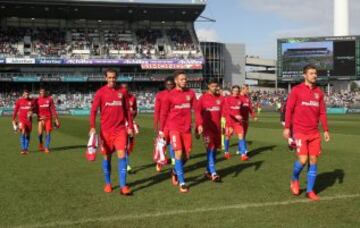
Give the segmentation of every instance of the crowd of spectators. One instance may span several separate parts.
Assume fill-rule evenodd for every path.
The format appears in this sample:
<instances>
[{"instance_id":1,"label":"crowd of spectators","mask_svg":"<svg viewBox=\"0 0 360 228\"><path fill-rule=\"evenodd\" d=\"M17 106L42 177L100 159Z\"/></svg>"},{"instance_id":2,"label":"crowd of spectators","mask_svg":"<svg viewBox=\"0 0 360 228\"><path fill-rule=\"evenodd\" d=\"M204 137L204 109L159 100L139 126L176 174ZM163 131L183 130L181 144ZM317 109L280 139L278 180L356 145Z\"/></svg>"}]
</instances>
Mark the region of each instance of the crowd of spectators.
<instances>
[{"instance_id":1,"label":"crowd of spectators","mask_svg":"<svg viewBox=\"0 0 360 228\"><path fill-rule=\"evenodd\" d=\"M113 29L91 28L69 28L65 29L53 28L34 28L14 27L0 28L0 57L22 57L26 56L35 57L57 57L80 58L88 58L92 57L99 58L115 58L160 59L176 57L181 58L197 57L201 53L199 44L193 40L189 30L173 28L174 29L153 29L149 28L129 29L117 28ZM185 52L180 54L175 52Z\"/></svg>"}]
</instances>

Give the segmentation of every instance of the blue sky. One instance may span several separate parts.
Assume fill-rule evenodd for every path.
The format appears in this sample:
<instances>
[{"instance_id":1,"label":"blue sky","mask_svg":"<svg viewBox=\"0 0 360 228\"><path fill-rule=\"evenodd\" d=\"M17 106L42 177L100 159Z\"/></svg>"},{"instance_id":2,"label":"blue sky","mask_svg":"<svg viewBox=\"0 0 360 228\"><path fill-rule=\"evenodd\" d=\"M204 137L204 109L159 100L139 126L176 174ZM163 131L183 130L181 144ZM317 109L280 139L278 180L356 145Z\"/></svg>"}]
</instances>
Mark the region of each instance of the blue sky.
<instances>
[{"instance_id":1,"label":"blue sky","mask_svg":"<svg viewBox=\"0 0 360 228\"><path fill-rule=\"evenodd\" d=\"M246 44L247 54L259 56L267 58L276 58L276 42L277 38L310 36L329 36L333 34L333 0L207 0L207 6L203 15L215 19L216 23L196 23L196 29L200 40L217 41L221 42L242 43ZM360 0L349 0L350 6L350 31L352 35L360 35ZM190 3L192 0L156 0L160 2ZM155 2L150 0L141 0L147 2Z\"/></svg>"}]
</instances>

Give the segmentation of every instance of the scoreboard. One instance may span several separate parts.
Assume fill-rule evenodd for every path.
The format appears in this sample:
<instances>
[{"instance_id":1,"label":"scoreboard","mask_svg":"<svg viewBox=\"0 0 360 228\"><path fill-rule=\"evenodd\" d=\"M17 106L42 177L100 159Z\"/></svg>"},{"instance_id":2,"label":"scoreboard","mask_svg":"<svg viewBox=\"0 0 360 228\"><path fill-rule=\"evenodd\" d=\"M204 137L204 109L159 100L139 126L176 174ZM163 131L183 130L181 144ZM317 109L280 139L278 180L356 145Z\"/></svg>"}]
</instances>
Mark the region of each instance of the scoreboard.
<instances>
[{"instance_id":1,"label":"scoreboard","mask_svg":"<svg viewBox=\"0 0 360 228\"><path fill-rule=\"evenodd\" d=\"M316 66L318 70L318 75L320 80L353 80L360 79L360 36L343 36L339 37L315 37L278 39L277 44L278 45L277 52L278 61L277 62L277 76L280 81L297 81L302 80L302 68L308 64L312 64Z\"/></svg>"}]
</instances>

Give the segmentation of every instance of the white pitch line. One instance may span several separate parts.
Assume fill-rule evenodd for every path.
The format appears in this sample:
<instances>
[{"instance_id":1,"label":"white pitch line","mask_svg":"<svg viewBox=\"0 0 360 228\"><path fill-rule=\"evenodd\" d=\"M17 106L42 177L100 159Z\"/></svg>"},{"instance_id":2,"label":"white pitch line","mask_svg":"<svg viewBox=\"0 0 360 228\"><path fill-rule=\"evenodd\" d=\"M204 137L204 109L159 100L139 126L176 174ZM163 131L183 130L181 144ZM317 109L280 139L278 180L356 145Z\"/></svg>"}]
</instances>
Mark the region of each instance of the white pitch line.
<instances>
[{"instance_id":1,"label":"white pitch line","mask_svg":"<svg viewBox=\"0 0 360 228\"><path fill-rule=\"evenodd\" d=\"M174 215L196 213L200 213L216 211L221 211L235 209L241 209L256 208L278 206L282 206L295 204L308 203L316 203L318 202L313 202L307 199L301 199L297 200L293 200L272 202L258 203L235 204L231 205L212 207L181 210L163 211L151 213L136 214L121 216L114 216L95 218L87 218L76 220L64 221L60 221L41 224L25 225L17 226L25 228L46 227L50 227L67 226L78 225L86 223L99 222L111 222L115 221L128 220L149 218L169 216ZM356 198L360 197L360 194L353 194L351 195L343 195L329 196L321 197L320 201L332 201L342 199L349 199Z\"/></svg>"}]
</instances>

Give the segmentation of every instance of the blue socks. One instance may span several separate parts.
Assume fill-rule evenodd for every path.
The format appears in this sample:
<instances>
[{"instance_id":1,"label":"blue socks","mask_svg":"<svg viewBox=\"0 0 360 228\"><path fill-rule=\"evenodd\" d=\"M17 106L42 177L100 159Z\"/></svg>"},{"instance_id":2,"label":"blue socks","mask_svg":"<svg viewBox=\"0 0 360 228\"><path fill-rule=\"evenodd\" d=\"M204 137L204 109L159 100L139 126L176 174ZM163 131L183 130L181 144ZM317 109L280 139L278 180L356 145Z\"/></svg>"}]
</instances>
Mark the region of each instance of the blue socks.
<instances>
[{"instance_id":1,"label":"blue socks","mask_svg":"<svg viewBox=\"0 0 360 228\"><path fill-rule=\"evenodd\" d=\"M120 188L125 187L126 185L127 169L127 164L126 157L122 158L119 158L118 161L118 168L119 178L119 182Z\"/></svg>"},{"instance_id":2,"label":"blue socks","mask_svg":"<svg viewBox=\"0 0 360 228\"><path fill-rule=\"evenodd\" d=\"M229 139L225 139L224 142L224 146L225 152L229 152L230 140Z\"/></svg>"},{"instance_id":3,"label":"blue socks","mask_svg":"<svg viewBox=\"0 0 360 228\"><path fill-rule=\"evenodd\" d=\"M175 159L175 172L177 176L179 184L180 185L185 184L185 182L183 168L182 160Z\"/></svg>"},{"instance_id":4,"label":"blue socks","mask_svg":"<svg viewBox=\"0 0 360 228\"><path fill-rule=\"evenodd\" d=\"M293 170L292 179L294 181L295 181L299 180L299 176L304 167L304 165L302 165L299 161L295 161Z\"/></svg>"},{"instance_id":5,"label":"blue socks","mask_svg":"<svg viewBox=\"0 0 360 228\"><path fill-rule=\"evenodd\" d=\"M103 160L102 166L105 179L105 183L107 184L111 184L111 177L110 179L111 173L111 160Z\"/></svg>"},{"instance_id":6,"label":"blue socks","mask_svg":"<svg viewBox=\"0 0 360 228\"><path fill-rule=\"evenodd\" d=\"M215 163L215 149L208 149L207 152L207 159L208 163L207 167L207 171L212 175L216 174Z\"/></svg>"},{"instance_id":7,"label":"blue socks","mask_svg":"<svg viewBox=\"0 0 360 228\"><path fill-rule=\"evenodd\" d=\"M25 150L28 150L29 149L30 139L30 135L26 135L28 136L25 136Z\"/></svg>"},{"instance_id":8,"label":"blue socks","mask_svg":"<svg viewBox=\"0 0 360 228\"><path fill-rule=\"evenodd\" d=\"M169 144L168 147L169 154L171 159L175 159L175 153L173 148L171 144Z\"/></svg>"},{"instance_id":9,"label":"blue socks","mask_svg":"<svg viewBox=\"0 0 360 228\"><path fill-rule=\"evenodd\" d=\"M26 138L25 134L21 134L20 137L20 145L22 150L25 150L26 146L26 141L25 143L26 139Z\"/></svg>"},{"instance_id":10,"label":"blue socks","mask_svg":"<svg viewBox=\"0 0 360 228\"><path fill-rule=\"evenodd\" d=\"M245 139L242 139L238 141L238 150L243 156L246 152L246 143Z\"/></svg>"},{"instance_id":11,"label":"blue socks","mask_svg":"<svg viewBox=\"0 0 360 228\"><path fill-rule=\"evenodd\" d=\"M22 150L27 150L29 149L30 139L30 135L21 134L20 137L20 145Z\"/></svg>"},{"instance_id":12,"label":"blue socks","mask_svg":"<svg viewBox=\"0 0 360 228\"><path fill-rule=\"evenodd\" d=\"M45 144L45 148L49 149L50 142L51 140L51 134L49 133L50 134L46 134Z\"/></svg>"},{"instance_id":13,"label":"blue socks","mask_svg":"<svg viewBox=\"0 0 360 228\"><path fill-rule=\"evenodd\" d=\"M317 173L317 165L315 164L310 164L307 176L307 193L312 192L314 187Z\"/></svg>"}]
</instances>

